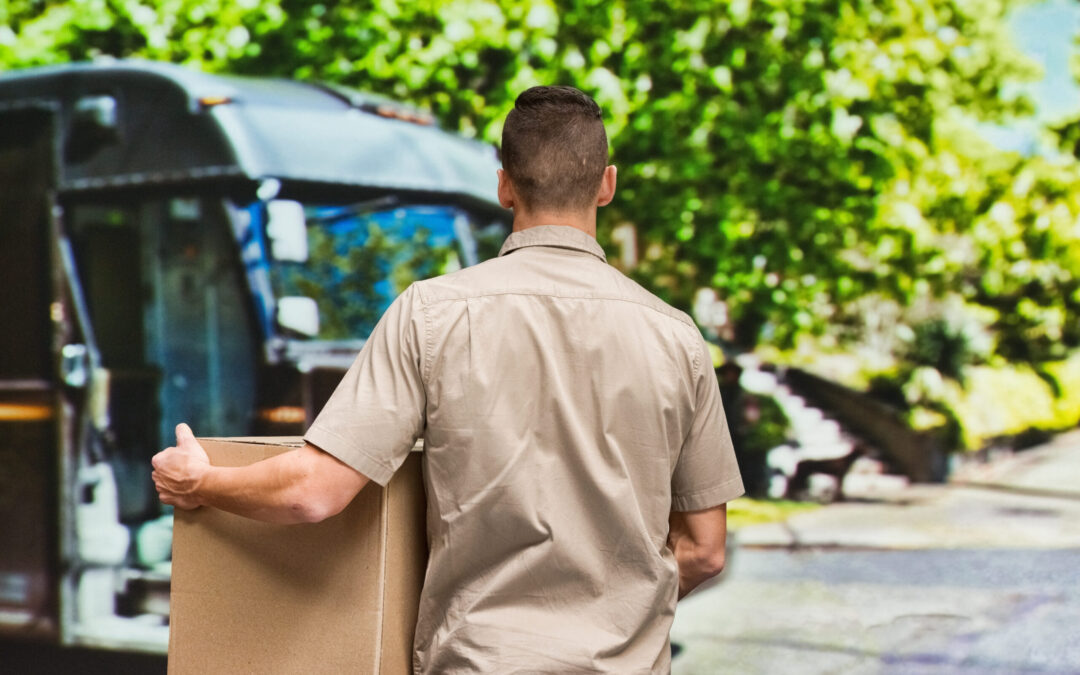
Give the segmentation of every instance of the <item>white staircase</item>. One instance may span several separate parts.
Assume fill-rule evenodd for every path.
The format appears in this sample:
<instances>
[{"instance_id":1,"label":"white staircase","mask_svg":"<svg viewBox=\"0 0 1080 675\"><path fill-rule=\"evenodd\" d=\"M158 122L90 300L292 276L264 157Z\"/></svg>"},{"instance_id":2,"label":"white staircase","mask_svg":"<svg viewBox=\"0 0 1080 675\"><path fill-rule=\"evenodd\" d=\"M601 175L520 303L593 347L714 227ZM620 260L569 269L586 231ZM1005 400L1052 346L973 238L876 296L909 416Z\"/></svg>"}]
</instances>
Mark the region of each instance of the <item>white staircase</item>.
<instances>
[{"instance_id":1,"label":"white staircase","mask_svg":"<svg viewBox=\"0 0 1080 675\"><path fill-rule=\"evenodd\" d=\"M788 481L795 472L798 462L809 459L829 459L841 457L850 453L854 446L853 440L846 435L835 420L828 419L820 409L809 406L804 398L793 393L788 386L780 382L775 374L761 369L759 360L751 354L744 354L737 358L738 365L743 369L739 384L748 392L773 398L790 421L793 443L781 445L769 451L766 462L771 474L768 493L771 498L782 498L786 492ZM809 488L810 494L834 492L838 487L831 476L814 476Z\"/></svg>"}]
</instances>

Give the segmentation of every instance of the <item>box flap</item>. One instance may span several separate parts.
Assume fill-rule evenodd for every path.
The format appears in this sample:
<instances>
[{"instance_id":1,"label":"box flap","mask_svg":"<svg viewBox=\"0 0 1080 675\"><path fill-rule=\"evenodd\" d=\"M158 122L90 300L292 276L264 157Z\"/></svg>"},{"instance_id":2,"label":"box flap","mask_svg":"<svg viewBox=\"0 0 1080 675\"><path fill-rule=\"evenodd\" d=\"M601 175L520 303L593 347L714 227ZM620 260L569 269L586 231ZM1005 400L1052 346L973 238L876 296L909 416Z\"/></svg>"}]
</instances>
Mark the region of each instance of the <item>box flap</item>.
<instances>
[{"instance_id":1,"label":"box flap","mask_svg":"<svg viewBox=\"0 0 1080 675\"><path fill-rule=\"evenodd\" d=\"M214 441L279 446L291 448L305 446L305 440L300 436L288 436L276 437L266 436L264 437L200 437L197 439L200 443L204 441ZM416 452L422 451L424 446L424 442L421 437L415 443L411 451Z\"/></svg>"},{"instance_id":2,"label":"box flap","mask_svg":"<svg viewBox=\"0 0 1080 675\"><path fill-rule=\"evenodd\" d=\"M265 445L269 445L289 447L301 447L306 443L301 436L286 436L276 437L266 436L264 437L200 437L197 439L200 443L204 441L211 441Z\"/></svg>"}]
</instances>

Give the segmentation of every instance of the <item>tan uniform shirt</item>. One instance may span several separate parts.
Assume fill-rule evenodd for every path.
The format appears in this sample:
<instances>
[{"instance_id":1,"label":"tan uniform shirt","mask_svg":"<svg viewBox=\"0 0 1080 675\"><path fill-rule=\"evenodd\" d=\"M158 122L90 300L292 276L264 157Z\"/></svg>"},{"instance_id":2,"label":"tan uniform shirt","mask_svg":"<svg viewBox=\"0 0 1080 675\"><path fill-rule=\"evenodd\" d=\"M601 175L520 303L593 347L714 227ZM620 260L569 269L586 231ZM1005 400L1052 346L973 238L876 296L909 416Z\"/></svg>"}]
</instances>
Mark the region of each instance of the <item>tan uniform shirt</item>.
<instances>
[{"instance_id":1,"label":"tan uniform shirt","mask_svg":"<svg viewBox=\"0 0 1080 675\"><path fill-rule=\"evenodd\" d=\"M413 284L391 305L305 439L384 485L423 434L430 556L415 638L415 670L424 673L493 672L664 672L670 669L669 634L677 597L677 564L667 544L669 511L699 510L725 503L743 493L710 357L694 323L606 264L603 251L592 237L568 226L542 226L510 234L498 258L455 273Z\"/></svg>"}]
</instances>

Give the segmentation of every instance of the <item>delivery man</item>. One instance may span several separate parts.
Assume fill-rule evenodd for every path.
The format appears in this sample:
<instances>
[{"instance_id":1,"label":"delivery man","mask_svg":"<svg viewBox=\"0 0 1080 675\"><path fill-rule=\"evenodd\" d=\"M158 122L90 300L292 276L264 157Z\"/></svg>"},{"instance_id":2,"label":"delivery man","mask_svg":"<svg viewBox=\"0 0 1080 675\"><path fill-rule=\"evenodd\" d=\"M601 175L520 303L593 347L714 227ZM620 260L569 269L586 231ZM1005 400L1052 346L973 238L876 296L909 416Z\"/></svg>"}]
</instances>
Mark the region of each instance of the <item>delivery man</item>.
<instances>
[{"instance_id":1,"label":"delivery man","mask_svg":"<svg viewBox=\"0 0 1080 675\"><path fill-rule=\"evenodd\" d=\"M418 673L607 672L621 674L667 672L670 668L669 632L677 599L723 568L727 502L743 493L715 376L704 341L690 318L665 304L610 266L595 239L596 208L612 201L617 183L599 107L590 97L570 87L535 87L520 94L504 125L499 201L514 212L513 230L496 259L444 276L412 284L389 308L307 434L305 447L246 467L213 467L187 425L177 426L177 444L153 457L153 477L162 502L184 509L208 506L271 522L316 522L340 512L370 480L384 486L423 435L430 555L414 642L414 668Z\"/></svg>"}]
</instances>

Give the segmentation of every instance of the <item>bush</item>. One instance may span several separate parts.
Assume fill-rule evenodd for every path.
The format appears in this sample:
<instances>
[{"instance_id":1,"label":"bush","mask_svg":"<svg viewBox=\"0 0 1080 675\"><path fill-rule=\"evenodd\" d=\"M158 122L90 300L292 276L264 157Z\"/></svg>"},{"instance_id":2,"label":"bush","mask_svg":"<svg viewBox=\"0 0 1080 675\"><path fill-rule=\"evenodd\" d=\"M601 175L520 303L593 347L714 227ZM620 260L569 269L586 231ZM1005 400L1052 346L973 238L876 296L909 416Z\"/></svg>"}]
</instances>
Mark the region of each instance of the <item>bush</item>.
<instances>
[{"instance_id":1,"label":"bush","mask_svg":"<svg viewBox=\"0 0 1080 675\"><path fill-rule=\"evenodd\" d=\"M968 366L964 383L944 379L932 395L924 388L917 404L942 412L954 419L959 428L959 444L966 449L978 449L994 438L1019 435L1033 430L1052 431L1070 428L1080 423L1080 351L1065 360L1043 364L1042 375L1027 365ZM1047 375L1052 378L1054 386L1045 379Z\"/></svg>"},{"instance_id":2,"label":"bush","mask_svg":"<svg viewBox=\"0 0 1080 675\"><path fill-rule=\"evenodd\" d=\"M976 360L967 335L944 318L935 318L923 322L915 326L913 340L905 356L912 363L918 366L928 366L935 369L944 376L957 380L963 380L964 368Z\"/></svg>"},{"instance_id":3,"label":"bush","mask_svg":"<svg viewBox=\"0 0 1080 675\"><path fill-rule=\"evenodd\" d=\"M730 397L729 424L736 457L747 493L752 496L764 495L768 488L767 452L788 440L789 421L780 407L772 397L741 392L737 397ZM729 400L725 400L725 406L729 406Z\"/></svg>"}]
</instances>

